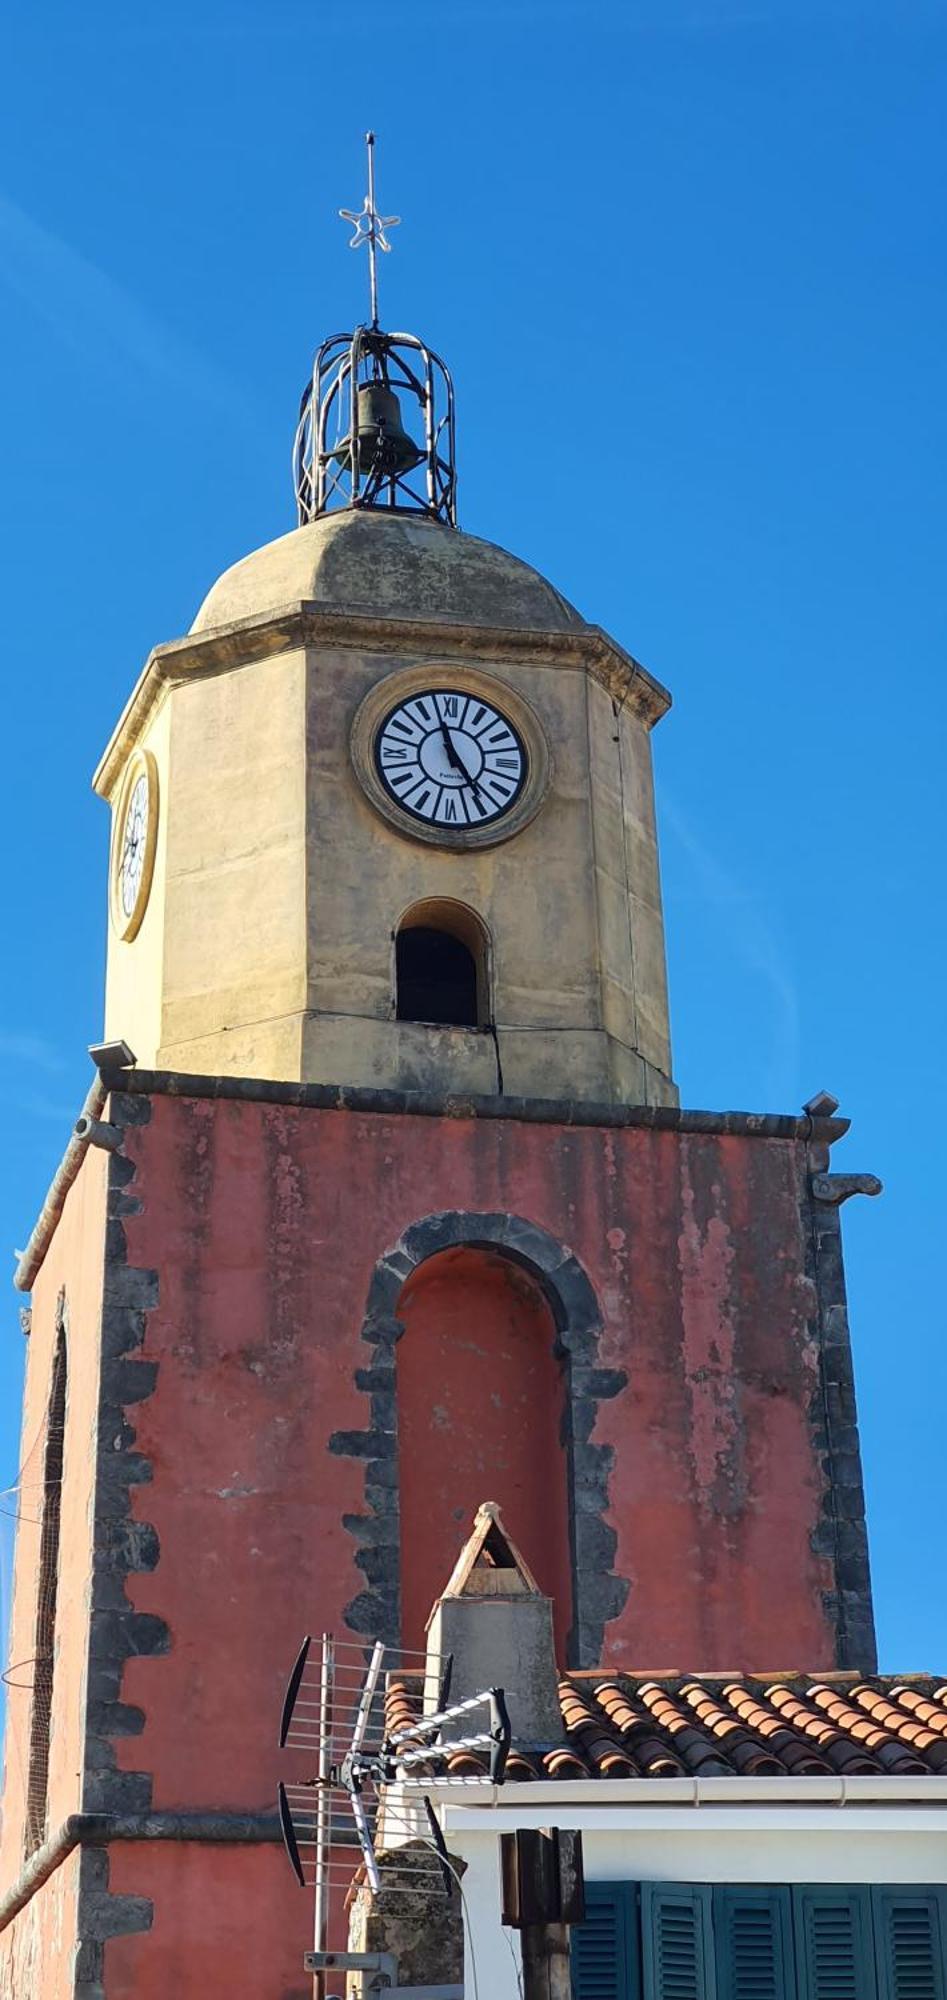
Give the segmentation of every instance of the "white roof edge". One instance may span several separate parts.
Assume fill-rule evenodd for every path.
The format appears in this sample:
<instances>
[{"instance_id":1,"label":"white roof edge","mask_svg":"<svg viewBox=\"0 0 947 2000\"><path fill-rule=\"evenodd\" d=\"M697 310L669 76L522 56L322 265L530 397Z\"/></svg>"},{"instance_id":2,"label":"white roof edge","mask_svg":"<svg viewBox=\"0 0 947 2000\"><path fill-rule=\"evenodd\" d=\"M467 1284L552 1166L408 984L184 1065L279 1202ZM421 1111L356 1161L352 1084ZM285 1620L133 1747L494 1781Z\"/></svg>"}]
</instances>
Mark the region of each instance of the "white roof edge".
<instances>
[{"instance_id":1,"label":"white roof edge","mask_svg":"<svg viewBox=\"0 0 947 2000\"><path fill-rule=\"evenodd\" d=\"M498 1788L487 1780L431 1781L405 1791L423 1791L433 1802L466 1813L487 1808L505 1818L514 1817L520 1809L579 1806L605 1809L630 1804L652 1808L708 1805L751 1808L770 1805L899 1806L907 1803L947 1809L947 1776L878 1776L747 1777L648 1779L590 1779L519 1781Z\"/></svg>"}]
</instances>

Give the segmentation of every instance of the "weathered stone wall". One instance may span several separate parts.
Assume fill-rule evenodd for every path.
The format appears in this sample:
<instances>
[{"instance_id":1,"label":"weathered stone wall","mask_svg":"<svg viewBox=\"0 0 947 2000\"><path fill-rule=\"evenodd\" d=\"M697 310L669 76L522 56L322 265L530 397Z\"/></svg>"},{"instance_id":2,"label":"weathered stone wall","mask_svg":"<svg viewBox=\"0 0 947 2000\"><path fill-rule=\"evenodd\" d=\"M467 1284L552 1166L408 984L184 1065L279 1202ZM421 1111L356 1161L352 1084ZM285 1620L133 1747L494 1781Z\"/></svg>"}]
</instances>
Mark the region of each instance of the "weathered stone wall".
<instances>
[{"instance_id":1,"label":"weathered stone wall","mask_svg":"<svg viewBox=\"0 0 947 2000\"><path fill-rule=\"evenodd\" d=\"M122 1698L145 1712L142 1737L120 1749L120 1763L155 1772L155 1803L243 1805L266 1797L272 1766L255 1718L276 1694L303 1627L397 1628L397 1306L402 1286L424 1257L466 1238L534 1269L549 1298L567 1381L573 1489L573 1574L588 1623L573 1639L573 1662L758 1669L789 1658L823 1670L838 1663L836 1547L827 1543L824 1361L801 1196L807 1163L801 1139L736 1132L565 1127L485 1119L370 1115L238 1101L153 1097L150 1120L128 1130L144 1208L125 1222L129 1264L158 1272L159 1295L140 1358L158 1363L154 1390L131 1415L153 1481L131 1493L132 1511L151 1521L163 1553L155 1568L130 1575L125 1586L136 1610L167 1621L170 1652L128 1661ZM175 1724L181 1709L210 1718L217 1672L231 1684L238 1657L242 1668L231 1690L229 1733L209 1731L198 1764Z\"/></svg>"},{"instance_id":2,"label":"weathered stone wall","mask_svg":"<svg viewBox=\"0 0 947 2000\"><path fill-rule=\"evenodd\" d=\"M72 1355L82 1354L66 1449L75 1714L88 1740L56 1805L129 1813L261 1814L272 1804L273 1733L287 1671L305 1629L398 1636L400 1565L431 1564L435 1543L416 1526L401 1549L398 1345L411 1339L411 1283L427 1260L466 1246L526 1273L530 1325L553 1347L569 1503L568 1550L522 1551L536 1567L566 1563L571 1588L570 1663L711 1670L872 1665L870 1607L836 1209L813 1201L806 1123L658 1112L591 1124L453 1106L422 1116L391 1095L342 1109L264 1085L139 1082L110 1101L125 1152L109 1156L109 1225L103 1213L106 1156L89 1152L35 1291L40 1333L64 1283L71 1303ZM256 2000L264 1977L277 2000L297 2000L310 1915L275 1847L231 1845L163 1837L85 1854L77 1925L87 2000L153 2000L199 1971L205 1990ZM452 1509L450 1458L440 1462L439 1509L455 1517L458 1550L469 1525L469 1476L475 1453L487 1498L512 1436L500 1401L491 1431L479 1394L465 1414L460 1376L451 1417L460 1482ZM0 1951L22 1957L71 1878L66 1874ZM406 1427L423 1425L422 1380L408 1368ZM42 2000L72 2000L65 1974ZM16 1586L24 1607L33 1603L26 1567ZM5 1887L20 1865L10 1833Z\"/></svg>"},{"instance_id":3,"label":"weathered stone wall","mask_svg":"<svg viewBox=\"0 0 947 2000\"><path fill-rule=\"evenodd\" d=\"M99 1349L106 1233L108 1156L91 1152L70 1194L33 1294L24 1397L16 1551L10 1634L0 1860L0 1899L18 1879L26 1858L26 1788L29 1760L46 1427L54 1356L60 1324L66 1337L67 1387L48 1786L48 1831L52 1836L81 1807L88 1690L88 1631L93 1561L93 1505L100 1378ZM78 1856L71 1856L0 1936L0 1996L5 2000L72 2000L77 1944Z\"/></svg>"},{"instance_id":4,"label":"weathered stone wall","mask_svg":"<svg viewBox=\"0 0 947 2000\"><path fill-rule=\"evenodd\" d=\"M353 1952L390 1952L398 1963L398 1985L410 1987L464 1985L464 1928L460 1890L454 1881L449 1896L445 1893L441 1865L429 1844L411 1841L391 1851L378 1853L381 1888L376 1893L364 1879L359 1884L350 1909L348 1947ZM466 1864L456 1856L450 1856L451 1865L461 1876ZM353 1974L350 1987L353 1996L364 1990Z\"/></svg>"},{"instance_id":5,"label":"weathered stone wall","mask_svg":"<svg viewBox=\"0 0 947 2000\"><path fill-rule=\"evenodd\" d=\"M76 1989L77 1919L81 1858L75 1851L37 1892L0 1936L0 2000L73 2000Z\"/></svg>"}]
</instances>

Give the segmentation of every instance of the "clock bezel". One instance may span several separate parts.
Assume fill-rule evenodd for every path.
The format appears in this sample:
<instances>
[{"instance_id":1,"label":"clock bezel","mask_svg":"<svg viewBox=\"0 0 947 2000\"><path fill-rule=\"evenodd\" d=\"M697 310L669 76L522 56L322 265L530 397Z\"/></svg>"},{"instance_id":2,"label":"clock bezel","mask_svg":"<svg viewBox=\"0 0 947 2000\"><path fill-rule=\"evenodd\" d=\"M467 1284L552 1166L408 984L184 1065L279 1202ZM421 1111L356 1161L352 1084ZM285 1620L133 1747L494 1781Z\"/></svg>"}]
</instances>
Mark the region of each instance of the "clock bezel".
<instances>
[{"instance_id":1,"label":"clock bezel","mask_svg":"<svg viewBox=\"0 0 947 2000\"><path fill-rule=\"evenodd\" d=\"M546 797L552 779L552 761L545 733L532 707L506 683L478 669L433 660L420 667L396 670L377 683L363 700L353 722L350 748L352 764L360 785L377 812L404 837L430 846L465 851L496 845L513 838L535 817ZM376 744L386 720L404 701L440 689L460 692L486 701L513 726L522 743L526 762L526 777L513 804L484 825L455 827L423 821L401 807L381 780L376 763Z\"/></svg>"},{"instance_id":2,"label":"clock bezel","mask_svg":"<svg viewBox=\"0 0 947 2000\"><path fill-rule=\"evenodd\" d=\"M132 753L125 768L115 808L110 865L110 900L112 924L121 942L131 942L139 932L148 904L154 870L158 830L159 796L158 770L154 755L149 750L139 749ZM121 889L121 864L127 818L134 792L143 775L146 781L148 803L143 864L134 905L130 913L124 911Z\"/></svg>"}]
</instances>

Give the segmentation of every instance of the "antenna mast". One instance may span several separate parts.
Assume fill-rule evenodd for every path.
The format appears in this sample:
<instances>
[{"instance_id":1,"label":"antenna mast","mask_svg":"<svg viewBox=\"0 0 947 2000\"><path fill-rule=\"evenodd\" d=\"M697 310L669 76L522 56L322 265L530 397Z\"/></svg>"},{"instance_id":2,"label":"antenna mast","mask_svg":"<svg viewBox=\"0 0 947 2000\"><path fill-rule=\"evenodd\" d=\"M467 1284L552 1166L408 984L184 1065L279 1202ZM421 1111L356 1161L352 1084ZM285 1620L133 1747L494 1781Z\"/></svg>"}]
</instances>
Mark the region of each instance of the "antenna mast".
<instances>
[{"instance_id":1,"label":"antenna mast","mask_svg":"<svg viewBox=\"0 0 947 2000\"><path fill-rule=\"evenodd\" d=\"M451 1661L424 1652L410 1653L324 1635L318 1665L307 1636L289 1678L279 1728L279 1748L305 1760L304 1773L278 1785L279 1818L288 1858L299 1885L315 1890L314 1950L306 1954L305 1968L316 1975L319 2000L324 2000L330 1975L384 1969L377 1954L338 1950L333 1939L355 1892L386 1899L405 1895L415 1906L428 1895L449 1898L453 1892L453 1873L440 1825L426 1792L431 1785L461 1787L484 1780L502 1785L510 1743L510 1723L502 1689L494 1687L450 1705Z\"/></svg>"}]
</instances>

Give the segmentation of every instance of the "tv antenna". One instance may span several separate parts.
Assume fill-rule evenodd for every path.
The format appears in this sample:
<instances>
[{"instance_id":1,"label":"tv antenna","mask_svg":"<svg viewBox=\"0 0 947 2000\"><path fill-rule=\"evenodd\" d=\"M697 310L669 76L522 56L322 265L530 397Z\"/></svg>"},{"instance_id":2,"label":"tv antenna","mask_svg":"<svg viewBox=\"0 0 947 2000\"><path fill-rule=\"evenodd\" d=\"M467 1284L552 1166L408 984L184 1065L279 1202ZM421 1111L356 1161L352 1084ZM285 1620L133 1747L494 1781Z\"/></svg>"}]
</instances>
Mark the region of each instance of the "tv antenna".
<instances>
[{"instance_id":1,"label":"tv antenna","mask_svg":"<svg viewBox=\"0 0 947 2000\"><path fill-rule=\"evenodd\" d=\"M427 1881L432 1895L451 1897L455 1881L439 1823L424 1784L461 1786L486 1779L502 1785L510 1743L510 1723L502 1688L491 1688L455 1704L450 1704L451 1655L440 1662L425 1654L324 1636L315 1654L311 1637L305 1637L289 1678L277 1738L281 1749L316 1759L312 1774L278 1785L279 1818L287 1855L299 1885L314 1890L314 1950L306 1955L305 1968L317 1976L317 1991L324 1996L330 1971L390 1972L384 1954L331 1950L353 1887L366 1884L373 1894L417 1896Z\"/></svg>"}]
</instances>

